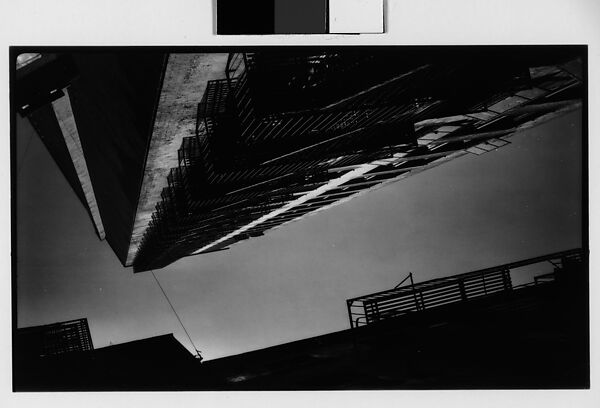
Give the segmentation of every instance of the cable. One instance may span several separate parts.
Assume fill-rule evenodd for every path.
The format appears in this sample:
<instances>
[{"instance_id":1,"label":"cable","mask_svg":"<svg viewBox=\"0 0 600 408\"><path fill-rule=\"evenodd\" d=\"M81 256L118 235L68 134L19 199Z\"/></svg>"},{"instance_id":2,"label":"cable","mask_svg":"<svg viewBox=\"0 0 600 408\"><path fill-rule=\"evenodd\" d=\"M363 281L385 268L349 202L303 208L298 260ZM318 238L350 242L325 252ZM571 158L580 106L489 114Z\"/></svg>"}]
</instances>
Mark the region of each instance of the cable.
<instances>
[{"instance_id":1,"label":"cable","mask_svg":"<svg viewBox=\"0 0 600 408\"><path fill-rule=\"evenodd\" d=\"M203 360L200 354L200 352L196 347L192 339L179 316L170 300L162 286L158 280L154 272L154 270L151 270L152 275L154 278L156 282L166 299L178 320L189 340L199 359L199 360Z\"/></svg>"}]
</instances>

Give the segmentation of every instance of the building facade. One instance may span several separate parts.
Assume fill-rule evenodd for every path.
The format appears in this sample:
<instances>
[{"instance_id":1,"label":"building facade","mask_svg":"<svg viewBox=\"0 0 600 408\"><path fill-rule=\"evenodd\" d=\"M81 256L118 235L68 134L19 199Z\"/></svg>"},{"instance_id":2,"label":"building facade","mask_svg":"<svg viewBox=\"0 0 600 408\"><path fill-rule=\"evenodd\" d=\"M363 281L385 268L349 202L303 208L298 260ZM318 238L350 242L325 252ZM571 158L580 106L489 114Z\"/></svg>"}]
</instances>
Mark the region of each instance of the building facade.
<instances>
[{"instance_id":1,"label":"building facade","mask_svg":"<svg viewBox=\"0 0 600 408\"><path fill-rule=\"evenodd\" d=\"M32 358L44 357L79 351L89 351L94 349L89 329L88 323L86 318L39 326L35 326L18 329L15 334L15 347L18 349L16 353L26 357L29 356Z\"/></svg>"},{"instance_id":2,"label":"building facade","mask_svg":"<svg viewBox=\"0 0 600 408\"><path fill-rule=\"evenodd\" d=\"M224 250L241 241L260 236L283 225L466 154L481 154L509 144L511 135L581 106L584 93L583 50L577 47L523 48L299 48L199 53L133 53L60 55L72 79L46 83L57 75L53 70L31 87L33 73L21 75L17 106L29 117L90 213L100 236L105 236L123 264L138 272L162 268L186 256ZM45 99L28 89L46 89Z\"/></svg>"}]
</instances>

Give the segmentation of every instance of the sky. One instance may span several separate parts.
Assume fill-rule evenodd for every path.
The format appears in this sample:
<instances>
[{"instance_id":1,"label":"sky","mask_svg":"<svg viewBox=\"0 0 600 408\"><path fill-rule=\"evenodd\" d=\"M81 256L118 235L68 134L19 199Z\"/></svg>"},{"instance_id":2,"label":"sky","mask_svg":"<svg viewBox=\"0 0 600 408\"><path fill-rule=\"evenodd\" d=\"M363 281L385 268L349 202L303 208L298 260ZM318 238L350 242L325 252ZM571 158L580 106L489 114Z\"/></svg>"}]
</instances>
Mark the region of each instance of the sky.
<instances>
[{"instance_id":1,"label":"sky","mask_svg":"<svg viewBox=\"0 0 600 408\"><path fill-rule=\"evenodd\" d=\"M234 246L230 250L185 258L155 273L173 303L192 338L206 360L349 328L345 299L394 287L411 271L417 282L582 246L582 136L581 111L577 111L511 137L509 146L480 156L468 155L356 198L345 203ZM107 243L98 239L89 216L27 120L17 118L17 249L17 308L18 328L87 317L95 348L172 332L187 349L194 350L150 273L133 274L132 268L123 268ZM531 276L516 276L513 283L522 283Z\"/></svg>"}]
</instances>

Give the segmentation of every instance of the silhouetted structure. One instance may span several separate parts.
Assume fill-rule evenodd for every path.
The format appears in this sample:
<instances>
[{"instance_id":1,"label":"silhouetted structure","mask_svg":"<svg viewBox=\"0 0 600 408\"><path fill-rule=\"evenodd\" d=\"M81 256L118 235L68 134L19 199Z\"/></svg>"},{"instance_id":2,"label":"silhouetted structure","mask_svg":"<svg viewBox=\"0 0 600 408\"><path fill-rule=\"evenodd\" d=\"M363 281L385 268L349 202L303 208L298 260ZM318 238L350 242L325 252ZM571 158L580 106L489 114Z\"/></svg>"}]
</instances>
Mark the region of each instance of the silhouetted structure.
<instances>
[{"instance_id":1,"label":"silhouetted structure","mask_svg":"<svg viewBox=\"0 0 600 408\"><path fill-rule=\"evenodd\" d=\"M453 389L536 388L589 388L589 331L587 253L580 250L573 250L470 273L415 284L413 288L395 289L393 299L388 292L385 296L396 301L405 289L416 294L419 301L421 292L431 303L433 307L404 308L401 313L390 313L383 319L384 309L368 320L369 324L334 333L205 362L202 368L214 389L250 390L339 389ZM486 294L472 292L481 276L491 277L501 271L535 263L552 263L550 273L544 273L533 282L507 289L506 277L495 283L490 278L490 291ZM462 283L469 294L468 300L450 299L444 290ZM364 301L376 298L381 308L386 301L383 293L358 298ZM433 295L436 291L445 299L434 306ZM493 285L503 289L492 289Z\"/></svg>"},{"instance_id":2,"label":"silhouetted structure","mask_svg":"<svg viewBox=\"0 0 600 408\"><path fill-rule=\"evenodd\" d=\"M541 275L535 277L534 281L524 286L543 284L552 280L566 269L570 270L573 264L581 264L581 250L575 249L511 263L448 277L439 278L414 284L412 273L393 289L375 293L347 300L348 313L351 327L356 327L403 315L412 312L421 311L458 302L465 302L499 292L506 292L521 288L512 286L511 270L550 261L556 267L553 272ZM409 286L400 287L409 277L411 282Z\"/></svg>"},{"instance_id":3,"label":"silhouetted structure","mask_svg":"<svg viewBox=\"0 0 600 408\"><path fill-rule=\"evenodd\" d=\"M442 389L503 388L589 388L588 253L582 250L572 250L460 275L418 283L411 287L395 289L384 296L395 301L407 290L426 300L425 307L396 309L384 318L383 303L387 301L381 294L363 296L361 301L377 300L380 306L379 313L368 319L368 324L337 332L201 363L171 335L159 336L89 351L80 351L19 361L14 366L14 390L291 390L314 389ZM505 271L535 263L549 268L530 283L509 287ZM446 290L453 286L466 288L467 300L459 295L451 300ZM490 285L487 292L474 291L484 277ZM432 295L436 290L444 300L434 306ZM500 278L496 283L492 277L499 272Z\"/></svg>"},{"instance_id":4,"label":"silhouetted structure","mask_svg":"<svg viewBox=\"0 0 600 408\"><path fill-rule=\"evenodd\" d=\"M33 327L22 328L17 330L15 336L15 346L21 354L37 358L77 351L88 351L94 349L86 317L80 319Z\"/></svg>"},{"instance_id":5,"label":"silhouetted structure","mask_svg":"<svg viewBox=\"0 0 600 408\"><path fill-rule=\"evenodd\" d=\"M199 363L172 335L168 334L91 350L66 353L59 355L23 361L14 367L14 379L13 384L15 391L47 391L132 390L166 390L189 389L202 382L198 368Z\"/></svg>"},{"instance_id":6,"label":"silhouetted structure","mask_svg":"<svg viewBox=\"0 0 600 408\"><path fill-rule=\"evenodd\" d=\"M101 238L105 236L123 264L138 272L161 268L185 256L223 250L240 241L262 235L272 229L347 200L363 192L399 180L468 153L481 154L508 144L510 135L580 106L583 93L583 48L574 47L479 48L326 48L262 49L255 52L175 54L138 52L45 54L18 69L15 102L19 110L28 116L89 212Z\"/></svg>"},{"instance_id":7,"label":"silhouetted structure","mask_svg":"<svg viewBox=\"0 0 600 408\"><path fill-rule=\"evenodd\" d=\"M15 90L13 100L18 110L28 118L64 175L89 213L99 238L106 239L121 262L125 263L143 174L144 163L152 130L153 116L161 86L161 79L167 55L159 53L115 53L83 52L67 54L42 53L40 58L17 70L15 74Z\"/></svg>"}]
</instances>

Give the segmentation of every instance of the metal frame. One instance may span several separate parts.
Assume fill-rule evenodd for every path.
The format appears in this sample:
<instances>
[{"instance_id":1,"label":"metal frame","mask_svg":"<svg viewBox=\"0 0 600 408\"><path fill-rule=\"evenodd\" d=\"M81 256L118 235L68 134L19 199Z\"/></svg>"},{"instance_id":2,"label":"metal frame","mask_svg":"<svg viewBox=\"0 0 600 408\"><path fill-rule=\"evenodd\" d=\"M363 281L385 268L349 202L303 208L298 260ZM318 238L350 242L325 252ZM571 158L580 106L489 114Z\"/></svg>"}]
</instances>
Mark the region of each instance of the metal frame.
<instances>
[{"instance_id":1,"label":"metal frame","mask_svg":"<svg viewBox=\"0 0 600 408\"><path fill-rule=\"evenodd\" d=\"M584 254L583 249L573 249L480 270L418 283L414 284L411 273L398 285L392 289L358 297L346 300L347 305L350 327L354 328L414 312L420 312L424 310L460 302L465 302L503 292L510 292L516 289L549 283L554 281L558 271L562 270L566 260L581 261ZM513 287L510 273L513 269L525 266L549 261L559 261L551 262L554 266L554 272L535 276L533 282ZM400 287L408 278L411 282L410 286Z\"/></svg>"}]
</instances>

